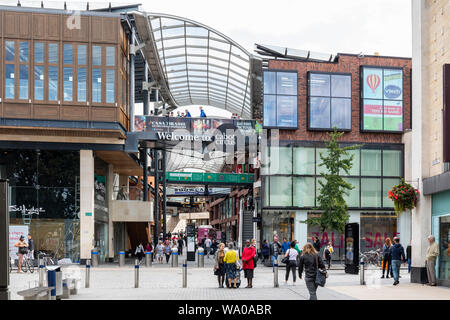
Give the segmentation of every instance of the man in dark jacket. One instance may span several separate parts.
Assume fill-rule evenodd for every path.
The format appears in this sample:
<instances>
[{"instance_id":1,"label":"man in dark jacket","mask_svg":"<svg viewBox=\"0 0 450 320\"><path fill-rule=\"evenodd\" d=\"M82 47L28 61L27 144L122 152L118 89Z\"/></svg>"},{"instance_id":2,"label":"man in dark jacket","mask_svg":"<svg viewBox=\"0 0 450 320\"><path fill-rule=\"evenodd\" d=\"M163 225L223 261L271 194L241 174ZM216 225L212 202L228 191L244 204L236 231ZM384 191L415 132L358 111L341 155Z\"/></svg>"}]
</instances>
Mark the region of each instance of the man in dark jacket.
<instances>
[{"instance_id":1,"label":"man in dark jacket","mask_svg":"<svg viewBox=\"0 0 450 320\"><path fill-rule=\"evenodd\" d=\"M396 236L394 239L394 245L391 246L389 250L390 250L392 258L392 266L394 278L394 282L393 285L395 285L399 284L399 276L401 263L406 261L405 252L404 248L403 247L400 243L400 239Z\"/></svg>"},{"instance_id":2,"label":"man in dark jacket","mask_svg":"<svg viewBox=\"0 0 450 320\"><path fill-rule=\"evenodd\" d=\"M412 272L411 271L411 261L412 257L411 252L411 241L409 245L408 245L406 250L407 254L408 269L408 273Z\"/></svg>"},{"instance_id":3,"label":"man in dark jacket","mask_svg":"<svg viewBox=\"0 0 450 320\"><path fill-rule=\"evenodd\" d=\"M277 236L275 236L274 239L273 243L270 246L270 253L272 257L272 258L273 272L274 270L274 266L275 260L276 262L281 251L281 245Z\"/></svg>"},{"instance_id":4,"label":"man in dark jacket","mask_svg":"<svg viewBox=\"0 0 450 320\"><path fill-rule=\"evenodd\" d=\"M319 253L320 253L320 249L321 245L320 241L318 237L313 236L312 241L313 239L313 246L315 250Z\"/></svg>"}]
</instances>

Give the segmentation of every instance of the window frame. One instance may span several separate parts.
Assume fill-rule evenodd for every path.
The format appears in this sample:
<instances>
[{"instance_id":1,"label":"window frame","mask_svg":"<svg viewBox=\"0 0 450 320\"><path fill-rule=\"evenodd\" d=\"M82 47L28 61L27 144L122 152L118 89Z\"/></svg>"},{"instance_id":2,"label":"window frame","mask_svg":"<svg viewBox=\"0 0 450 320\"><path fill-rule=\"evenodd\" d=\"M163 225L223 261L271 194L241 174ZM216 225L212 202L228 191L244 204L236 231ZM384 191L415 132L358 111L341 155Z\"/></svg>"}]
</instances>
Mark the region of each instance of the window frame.
<instances>
[{"instance_id":1,"label":"window frame","mask_svg":"<svg viewBox=\"0 0 450 320\"><path fill-rule=\"evenodd\" d=\"M332 72L318 71L308 70L306 79L307 83L307 93L306 102L307 106L306 110L307 124L307 131L315 131L330 132L334 131L334 127L326 128L312 128L310 124L311 106L310 101L311 97L326 98L330 98L330 124L331 126L332 104L332 98L333 98L331 91L331 75L337 75L350 76L350 97L333 97L335 98L339 98L346 99L350 100L350 129L337 128L337 131L342 132L351 132L353 124L352 118L353 106L352 99L353 101L353 84L352 78L353 74L345 72ZM315 74L330 75L330 96L311 96L310 75Z\"/></svg>"},{"instance_id":2,"label":"window frame","mask_svg":"<svg viewBox=\"0 0 450 320\"><path fill-rule=\"evenodd\" d=\"M2 65L2 72L6 72L6 65L14 65L14 98L6 98L6 76L4 73L1 77L5 79L2 83L2 102L16 103L27 104L31 103L34 92L32 92L30 82L30 75L33 74L33 88L34 86L34 65L32 69L32 64L31 59L35 60L34 59L34 42L30 40L26 39L19 39L3 38L2 54L1 55L4 59ZM20 99L20 66L26 65L28 69L28 94L26 99ZM6 42L14 42L14 61L6 61L6 56L5 52L6 48ZM25 41L28 45L28 57L26 62L20 61L20 43Z\"/></svg>"},{"instance_id":3,"label":"window frame","mask_svg":"<svg viewBox=\"0 0 450 320\"><path fill-rule=\"evenodd\" d=\"M266 69L268 70L263 70L262 84L263 88L262 93L263 98L262 99L262 108L263 128L268 129L276 129L295 130L299 130L299 123L298 119L299 115L299 108L298 110L299 103L298 98L299 100L299 89L298 91L299 83L299 74L298 70L271 69ZM278 109L277 100L278 96L296 97L296 113L297 117L296 122L296 126L289 127L275 126L264 126L264 105L265 101L264 84L264 78L266 72L275 72L275 94L266 94L275 97L276 115L276 123L278 119ZM296 73L297 89L296 87L297 95L279 94L277 93L277 72L284 73Z\"/></svg>"},{"instance_id":4,"label":"window frame","mask_svg":"<svg viewBox=\"0 0 450 320\"><path fill-rule=\"evenodd\" d=\"M88 99L92 106L116 107L120 105L117 99L118 95L118 66L119 46L120 45L116 44L92 43L88 46L89 54L88 52L89 61L88 80L91 84L88 89L89 90ZM114 70L114 102L110 103L106 102L106 70ZM100 102L93 102L93 73L94 69L100 69L101 73L101 97ZM106 66L106 47L114 47L114 66ZM93 47L100 46L101 48L101 65L93 65Z\"/></svg>"},{"instance_id":5,"label":"window frame","mask_svg":"<svg viewBox=\"0 0 450 320\"><path fill-rule=\"evenodd\" d=\"M360 95L359 93L360 101L360 132L367 133L386 133L403 134L405 131L404 117L405 115L405 70L403 67L393 66L388 66L360 65L359 75L360 77ZM363 75L364 68L381 69L383 74L383 79L381 79L381 84L379 84L383 86L383 99L366 98L372 100L376 100L381 101L382 105L382 130L372 130L364 129L364 100L366 99L364 96L364 73ZM391 101L394 99L384 99L384 69L402 70L402 99L394 101L400 101L402 104L402 130L400 131L384 130L384 101Z\"/></svg>"}]
</instances>

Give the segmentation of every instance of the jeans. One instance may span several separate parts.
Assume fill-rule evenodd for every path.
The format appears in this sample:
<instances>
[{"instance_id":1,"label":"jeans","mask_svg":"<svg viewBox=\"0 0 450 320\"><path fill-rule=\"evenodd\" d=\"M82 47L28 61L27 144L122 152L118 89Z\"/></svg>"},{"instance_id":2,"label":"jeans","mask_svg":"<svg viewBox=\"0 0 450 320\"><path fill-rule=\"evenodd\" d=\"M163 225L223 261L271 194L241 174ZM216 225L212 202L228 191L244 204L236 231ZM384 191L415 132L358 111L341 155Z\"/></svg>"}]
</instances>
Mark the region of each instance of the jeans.
<instances>
[{"instance_id":1,"label":"jeans","mask_svg":"<svg viewBox=\"0 0 450 320\"><path fill-rule=\"evenodd\" d=\"M398 281L399 279L399 274L400 270L401 262L400 260L392 260L392 267L393 271L394 281Z\"/></svg>"},{"instance_id":2,"label":"jeans","mask_svg":"<svg viewBox=\"0 0 450 320\"><path fill-rule=\"evenodd\" d=\"M408 273L412 272L411 271L411 258L406 259L408 260Z\"/></svg>"},{"instance_id":3,"label":"jeans","mask_svg":"<svg viewBox=\"0 0 450 320\"><path fill-rule=\"evenodd\" d=\"M279 261L278 260L278 256L276 256L272 255L272 260L273 272L274 270L274 266L275 262Z\"/></svg>"},{"instance_id":4,"label":"jeans","mask_svg":"<svg viewBox=\"0 0 450 320\"><path fill-rule=\"evenodd\" d=\"M309 292L310 298L309 300L317 300L317 296L316 293L318 285L315 283L315 279L311 279L305 278L305 280L306 286Z\"/></svg>"},{"instance_id":5,"label":"jeans","mask_svg":"<svg viewBox=\"0 0 450 320\"><path fill-rule=\"evenodd\" d=\"M289 260L289 261L286 266L286 272L285 279L287 282L289 278L289 274L292 269L293 278L293 281L295 284L296 280L296 267L297 265L296 260Z\"/></svg>"}]
</instances>

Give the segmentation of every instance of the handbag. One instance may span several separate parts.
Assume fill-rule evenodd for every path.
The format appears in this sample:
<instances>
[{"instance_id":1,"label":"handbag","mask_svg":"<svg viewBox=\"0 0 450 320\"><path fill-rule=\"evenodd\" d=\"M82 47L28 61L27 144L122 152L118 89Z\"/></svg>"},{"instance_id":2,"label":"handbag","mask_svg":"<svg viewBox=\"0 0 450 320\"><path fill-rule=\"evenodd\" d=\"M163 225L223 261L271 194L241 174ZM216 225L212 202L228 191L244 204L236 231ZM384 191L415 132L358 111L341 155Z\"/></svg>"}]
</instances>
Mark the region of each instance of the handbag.
<instances>
[{"instance_id":1,"label":"handbag","mask_svg":"<svg viewBox=\"0 0 450 320\"><path fill-rule=\"evenodd\" d=\"M241 264L239 260L239 256L236 250L236 257L237 257L235 265L236 265L236 269L239 270L242 268Z\"/></svg>"},{"instance_id":2,"label":"handbag","mask_svg":"<svg viewBox=\"0 0 450 320\"><path fill-rule=\"evenodd\" d=\"M289 263L289 257L287 256L288 257L285 256L281 261L282 263L287 264ZM290 248L289 250L286 252L289 252Z\"/></svg>"},{"instance_id":3,"label":"handbag","mask_svg":"<svg viewBox=\"0 0 450 320\"><path fill-rule=\"evenodd\" d=\"M328 277L327 271L325 270L320 269L318 263L318 255L316 255L316 265L317 269L316 274L315 283L320 286L324 287L326 282L326 278Z\"/></svg>"}]
</instances>

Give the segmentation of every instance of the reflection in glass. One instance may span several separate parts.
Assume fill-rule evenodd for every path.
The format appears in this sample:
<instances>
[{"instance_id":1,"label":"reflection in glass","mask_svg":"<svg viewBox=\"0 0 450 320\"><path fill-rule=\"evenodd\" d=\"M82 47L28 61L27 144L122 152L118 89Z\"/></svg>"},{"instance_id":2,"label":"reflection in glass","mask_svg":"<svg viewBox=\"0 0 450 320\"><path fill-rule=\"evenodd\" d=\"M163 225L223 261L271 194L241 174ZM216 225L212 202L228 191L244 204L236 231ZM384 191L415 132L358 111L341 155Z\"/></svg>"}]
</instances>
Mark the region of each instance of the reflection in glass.
<instances>
[{"instance_id":1,"label":"reflection in glass","mask_svg":"<svg viewBox=\"0 0 450 320\"><path fill-rule=\"evenodd\" d=\"M28 42L20 42L19 45L19 61L22 62L28 62L29 53L29 49Z\"/></svg>"},{"instance_id":2,"label":"reflection in glass","mask_svg":"<svg viewBox=\"0 0 450 320\"><path fill-rule=\"evenodd\" d=\"M56 101L58 98L58 67L54 66L49 66L48 69L48 76L49 80L48 84L48 100L52 101Z\"/></svg>"},{"instance_id":3,"label":"reflection in glass","mask_svg":"<svg viewBox=\"0 0 450 320\"><path fill-rule=\"evenodd\" d=\"M330 75L326 74L312 73L310 73L309 78L309 95L312 96L316 96L329 97L330 95Z\"/></svg>"},{"instance_id":4,"label":"reflection in glass","mask_svg":"<svg viewBox=\"0 0 450 320\"><path fill-rule=\"evenodd\" d=\"M63 50L64 50L63 54L63 58L64 64L72 64L73 62L73 49L72 44L64 44Z\"/></svg>"},{"instance_id":5,"label":"reflection in glass","mask_svg":"<svg viewBox=\"0 0 450 320\"><path fill-rule=\"evenodd\" d=\"M28 65L20 65L19 68L19 99L28 99L28 86L29 80L28 69Z\"/></svg>"},{"instance_id":6,"label":"reflection in glass","mask_svg":"<svg viewBox=\"0 0 450 320\"><path fill-rule=\"evenodd\" d=\"M110 69L106 70L106 102L109 103L114 103L115 101L115 70L108 70Z\"/></svg>"},{"instance_id":7,"label":"reflection in glass","mask_svg":"<svg viewBox=\"0 0 450 320\"><path fill-rule=\"evenodd\" d=\"M109 46L107 46L106 49L106 66L114 66L115 64L115 47Z\"/></svg>"},{"instance_id":8,"label":"reflection in glass","mask_svg":"<svg viewBox=\"0 0 450 320\"><path fill-rule=\"evenodd\" d=\"M351 184L351 185L355 188L351 190L347 190L348 194L349 195L344 195L344 200L346 201L347 205L349 208L356 207L360 207L360 182L359 178L344 178L345 181Z\"/></svg>"},{"instance_id":9,"label":"reflection in glass","mask_svg":"<svg viewBox=\"0 0 450 320\"><path fill-rule=\"evenodd\" d=\"M315 175L315 149L312 147L294 147L293 149L294 155L293 153L294 167L294 174L311 175Z\"/></svg>"},{"instance_id":10,"label":"reflection in glass","mask_svg":"<svg viewBox=\"0 0 450 320\"><path fill-rule=\"evenodd\" d=\"M13 41L5 41L5 61L14 61L15 46L15 42Z\"/></svg>"},{"instance_id":11,"label":"reflection in glass","mask_svg":"<svg viewBox=\"0 0 450 320\"><path fill-rule=\"evenodd\" d=\"M5 64L5 98L10 99L14 99L15 95L14 88L15 90L14 80L15 76L14 75L14 64Z\"/></svg>"},{"instance_id":12,"label":"reflection in glass","mask_svg":"<svg viewBox=\"0 0 450 320\"><path fill-rule=\"evenodd\" d=\"M99 46L92 46L92 64L96 66L98 66L102 64L101 49L103 47Z\"/></svg>"},{"instance_id":13,"label":"reflection in glass","mask_svg":"<svg viewBox=\"0 0 450 320\"><path fill-rule=\"evenodd\" d=\"M34 45L34 57L35 63L43 63L44 61L44 43L42 42L35 42Z\"/></svg>"},{"instance_id":14,"label":"reflection in glass","mask_svg":"<svg viewBox=\"0 0 450 320\"><path fill-rule=\"evenodd\" d=\"M339 129L351 129L351 99L343 98L332 98L331 103L331 124L330 128L334 128L335 125Z\"/></svg>"},{"instance_id":15,"label":"reflection in glass","mask_svg":"<svg viewBox=\"0 0 450 320\"><path fill-rule=\"evenodd\" d=\"M314 185L315 181L314 177L293 177L293 193L294 197L293 202L293 206L304 207L314 207L315 194L314 193Z\"/></svg>"},{"instance_id":16,"label":"reflection in glass","mask_svg":"<svg viewBox=\"0 0 450 320\"><path fill-rule=\"evenodd\" d=\"M92 71L92 101L95 102L101 102L101 94L102 96L101 89L101 69L95 68L93 68Z\"/></svg>"},{"instance_id":17,"label":"reflection in glass","mask_svg":"<svg viewBox=\"0 0 450 320\"><path fill-rule=\"evenodd\" d=\"M87 69L85 68L78 68L78 76L77 74L78 79L77 94L77 98L78 102L84 102L86 101L87 87Z\"/></svg>"},{"instance_id":18,"label":"reflection in glass","mask_svg":"<svg viewBox=\"0 0 450 320\"><path fill-rule=\"evenodd\" d=\"M78 45L78 55L77 59L78 61L78 65L86 65L87 63L87 46L85 45Z\"/></svg>"},{"instance_id":19,"label":"reflection in glass","mask_svg":"<svg viewBox=\"0 0 450 320\"><path fill-rule=\"evenodd\" d=\"M373 178L361 178L361 206L364 207L377 208L381 207L381 179Z\"/></svg>"},{"instance_id":20,"label":"reflection in glass","mask_svg":"<svg viewBox=\"0 0 450 320\"><path fill-rule=\"evenodd\" d=\"M264 95L264 126L271 127L275 127L277 123L276 122L276 96L274 95Z\"/></svg>"},{"instance_id":21,"label":"reflection in glass","mask_svg":"<svg viewBox=\"0 0 450 320\"><path fill-rule=\"evenodd\" d=\"M310 97L310 128L330 128L330 98Z\"/></svg>"},{"instance_id":22,"label":"reflection in glass","mask_svg":"<svg viewBox=\"0 0 450 320\"><path fill-rule=\"evenodd\" d=\"M58 63L58 44L56 43L49 43L48 46L48 63Z\"/></svg>"},{"instance_id":23,"label":"reflection in glass","mask_svg":"<svg viewBox=\"0 0 450 320\"><path fill-rule=\"evenodd\" d=\"M381 176L381 150L362 149L361 152L361 175L364 176Z\"/></svg>"},{"instance_id":24,"label":"reflection in glass","mask_svg":"<svg viewBox=\"0 0 450 320\"><path fill-rule=\"evenodd\" d=\"M297 95L297 73L295 72L277 72L277 94L292 95Z\"/></svg>"},{"instance_id":25,"label":"reflection in glass","mask_svg":"<svg viewBox=\"0 0 450 320\"><path fill-rule=\"evenodd\" d=\"M398 150L383 150L383 176L401 176L402 151Z\"/></svg>"},{"instance_id":26,"label":"reflection in glass","mask_svg":"<svg viewBox=\"0 0 450 320\"><path fill-rule=\"evenodd\" d=\"M44 67L42 66L35 66L34 79L34 99L37 100L43 100L44 98Z\"/></svg>"},{"instance_id":27,"label":"reflection in glass","mask_svg":"<svg viewBox=\"0 0 450 320\"><path fill-rule=\"evenodd\" d=\"M292 177L274 176L270 176L270 206L292 206Z\"/></svg>"},{"instance_id":28,"label":"reflection in glass","mask_svg":"<svg viewBox=\"0 0 450 320\"><path fill-rule=\"evenodd\" d=\"M351 76L349 75L331 75L331 96L336 97L343 97L350 98L351 96Z\"/></svg>"},{"instance_id":29,"label":"reflection in glass","mask_svg":"<svg viewBox=\"0 0 450 320\"><path fill-rule=\"evenodd\" d=\"M73 75L72 68L66 68L68 67L64 68L64 76L63 74L64 80L64 101L72 101L73 99Z\"/></svg>"}]
</instances>

